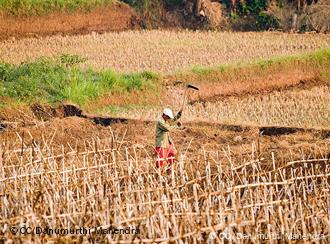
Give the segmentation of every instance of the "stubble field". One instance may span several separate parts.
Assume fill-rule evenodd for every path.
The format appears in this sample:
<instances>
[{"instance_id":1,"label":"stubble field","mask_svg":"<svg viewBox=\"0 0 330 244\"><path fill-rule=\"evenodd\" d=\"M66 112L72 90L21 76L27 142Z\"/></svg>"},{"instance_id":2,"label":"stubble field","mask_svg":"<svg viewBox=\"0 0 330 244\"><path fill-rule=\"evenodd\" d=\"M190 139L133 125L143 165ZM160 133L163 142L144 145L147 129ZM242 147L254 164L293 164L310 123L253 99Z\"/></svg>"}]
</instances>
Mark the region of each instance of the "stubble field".
<instances>
[{"instance_id":1,"label":"stubble field","mask_svg":"<svg viewBox=\"0 0 330 244\"><path fill-rule=\"evenodd\" d=\"M0 60L11 63L18 64L25 61L30 61L38 57L53 56L65 53L74 54L87 58L87 65L97 69L109 68L119 72L135 72L148 70L165 73L170 73L190 69L195 66L213 66L238 62L247 62L258 59L266 59L277 56L301 54L330 46L330 35L308 34L262 33L199 32L183 31L170 31L154 30L152 31L132 31L100 34L94 33L88 35L68 36L55 36L39 39L33 38L18 40L12 39L0 43Z\"/></svg>"},{"instance_id":2,"label":"stubble field","mask_svg":"<svg viewBox=\"0 0 330 244\"><path fill-rule=\"evenodd\" d=\"M90 115L66 105L20 104L0 110L0 240L41 242L54 241L133 243L154 243L173 242L188 243L251 242L302 241L324 243L330 238L330 166L330 108L329 51L314 54L308 58L287 58L284 62L270 59L279 55L304 54L317 49L329 47L330 36L313 34L297 35L278 33L235 33L151 31L147 32L130 32L68 37L50 37L39 39L10 40L0 43L0 59L15 64L37 57L69 53L87 57L87 62L79 68L91 66L96 69L111 68L118 72L149 70L160 72L160 87L156 95L143 90L120 94L112 92L82 106L97 115ZM189 81L200 87L200 92L191 92L182 119L185 128L172 134L179 153L176 164L164 169L156 169L153 154L155 122L164 106L170 106L176 111L180 108L184 87ZM35 229L40 226L45 232L41 234L21 234L12 232L12 227ZM88 229L88 234L66 234L67 229L75 230L81 227ZM248 63L262 58L272 60L249 65L232 64L239 62ZM114 228L127 230L126 234L113 233ZM48 229L59 230L63 234L49 234ZM175 84L174 79L181 79L183 84ZM197 66L209 66L218 68L202 68ZM113 120L119 117L124 120Z\"/></svg>"}]
</instances>

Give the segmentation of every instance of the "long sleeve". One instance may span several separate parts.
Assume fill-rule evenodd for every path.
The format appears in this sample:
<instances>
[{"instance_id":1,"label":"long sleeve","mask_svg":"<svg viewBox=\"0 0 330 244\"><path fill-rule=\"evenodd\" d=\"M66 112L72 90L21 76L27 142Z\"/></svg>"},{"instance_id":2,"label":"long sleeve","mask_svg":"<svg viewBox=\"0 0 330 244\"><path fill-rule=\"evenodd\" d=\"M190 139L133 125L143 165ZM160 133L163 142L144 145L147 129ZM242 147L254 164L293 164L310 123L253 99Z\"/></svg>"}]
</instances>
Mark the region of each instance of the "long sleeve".
<instances>
[{"instance_id":1,"label":"long sleeve","mask_svg":"<svg viewBox=\"0 0 330 244\"><path fill-rule=\"evenodd\" d=\"M181 118L182 113L180 112L178 112L173 119L173 121L176 121Z\"/></svg>"},{"instance_id":2,"label":"long sleeve","mask_svg":"<svg viewBox=\"0 0 330 244\"><path fill-rule=\"evenodd\" d=\"M173 131L180 130L180 127L177 125L172 123L181 117L181 113L178 113L174 118L173 120L167 122L162 118L157 122L156 129L156 136L155 140L156 144L156 147L168 148L169 144L173 143L172 142L172 140L170 136L170 132Z\"/></svg>"},{"instance_id":3,"label":"long sleeve","mask_svg":"<svg viewBox=\"0 0 330 244\"><path fill-rule=\"evenodd\" d=\"M168 131L172 131L177 130L180 128L176 125L172 125L168 124L161 120L162 121L158 121L158 128L163 131L167 132ZM174 118L173 120L175 121Z\"/></svg>"}]
</instances>

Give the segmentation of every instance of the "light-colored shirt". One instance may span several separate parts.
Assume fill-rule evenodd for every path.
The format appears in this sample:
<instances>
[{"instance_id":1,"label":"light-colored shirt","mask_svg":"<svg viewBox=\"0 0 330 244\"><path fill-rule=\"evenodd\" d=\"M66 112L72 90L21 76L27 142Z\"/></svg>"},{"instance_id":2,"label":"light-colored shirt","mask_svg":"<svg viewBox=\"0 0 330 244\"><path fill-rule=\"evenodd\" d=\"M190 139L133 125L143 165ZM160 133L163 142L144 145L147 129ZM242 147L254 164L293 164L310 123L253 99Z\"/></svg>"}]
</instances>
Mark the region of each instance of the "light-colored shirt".
<instances>
[{"instance_id":1,"label":"light-colored shirt","mask_svg":"<svg viewBox=\"0 0 330 244\"><path fill-rule=\"evenodd\" d=\"M170 146L168 145L173 143L171 138L170 136L170 132L173 131L180 129L180 127L173 123L181 117L181 115L179 112L174 118L174 119L166 121L161 117L161 119L157 122L156 129L156 147L167 148Z\"/></svg>"}]
</instances>

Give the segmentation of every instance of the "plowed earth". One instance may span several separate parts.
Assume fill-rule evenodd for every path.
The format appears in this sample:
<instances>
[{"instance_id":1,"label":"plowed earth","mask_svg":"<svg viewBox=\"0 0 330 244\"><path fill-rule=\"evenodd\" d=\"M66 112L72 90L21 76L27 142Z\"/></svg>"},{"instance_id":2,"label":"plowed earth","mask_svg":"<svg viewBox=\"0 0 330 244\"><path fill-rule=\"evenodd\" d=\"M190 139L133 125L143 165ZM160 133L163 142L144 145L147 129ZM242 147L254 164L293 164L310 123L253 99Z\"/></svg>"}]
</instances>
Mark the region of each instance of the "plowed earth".
<instances>
[{"instance_id":1,"label":"plowed earth","mask_svg":"<svg viewBox=\"0 0 330 244\"><path fill-rule=\"evenodd\" d=\"M114 148L119 148L123 150L127 147L144 147L150 156L153 152L155 121L129 120L113 120L105 126L93 115L87 115L78 111L74 111L70 114L66 114L62 107L56 109L39 105L34 105L29 108L2 112L1 116L3 128L0 132L0 140L4 149L13 150L25 149L36 145L42 148L52 145L52 150L61 153L63 149L67 152L74 151L81 151L86 148L95 147L105 139L114 138ZM173 134L177 149L190 157L195 157L196 151L203 147L206 153L212 153L216 152L239 159L251 154L251 149L261 157L268 158L274 152L277 158L283 158L284 162L288 157L292 159L299 158L302 151L306 154L330 157L330 131L298 128L245 126L202 122L196 122L185 123L186 129Z\"/></svg>"}]
</instances>

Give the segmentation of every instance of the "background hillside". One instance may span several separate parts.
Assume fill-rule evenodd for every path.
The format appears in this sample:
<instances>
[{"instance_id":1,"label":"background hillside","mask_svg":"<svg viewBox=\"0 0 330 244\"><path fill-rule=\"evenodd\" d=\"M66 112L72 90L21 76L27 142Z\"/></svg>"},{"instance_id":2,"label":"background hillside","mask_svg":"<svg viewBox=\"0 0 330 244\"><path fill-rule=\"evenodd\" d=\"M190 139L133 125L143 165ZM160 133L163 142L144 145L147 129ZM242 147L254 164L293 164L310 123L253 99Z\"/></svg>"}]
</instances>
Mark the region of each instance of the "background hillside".
<instances>
[{"instance_id":1,"label":"background hillside","mask_svg":"<svg viewBox=\"0 0 330 244\"><path fill-rule=\"evenodd\" d=\"M330 29L330 0L219 0L215 1L209 0L119 0L57 0L53 1L35 0L0 0L0 11L1 15L0 28L1 35L11 36L15 33L14 28L31 33L36 33L45 26L56 26L56 23L49 23L51 18L57 23L61 23L62 28L58 27L48 28L48 34L61 32L63 33L96 31L100 32L105 31L122 30L138 28L148 29L159 28L219 29L221 30L254 31L275 30L297 32L306 32L313 31L327 33Z\"/></svg>"},{"instance_id":2,"label":"background hillside","mask_svg":"<svg viewBox=\"0 0 330 244\"><path fill-rule=\"evenodd\" d=\"M329 31L330 19L329 20L330 7L328 0L228 0L219 0L215 1L207 0L160 0L156 1L144 0L125 0L123 1L142 11L143 15L149 17L157 14L161 15L161 9L164 8L171 11L165 17L166 22L172 23L175 18L177 23L183 23L183 27L208 28L216 28L240 30L267 30L272 29L288 31L313 31L324 32ZM154 19L147 18L148 22Z\"/></svg>"}]
</instances>

